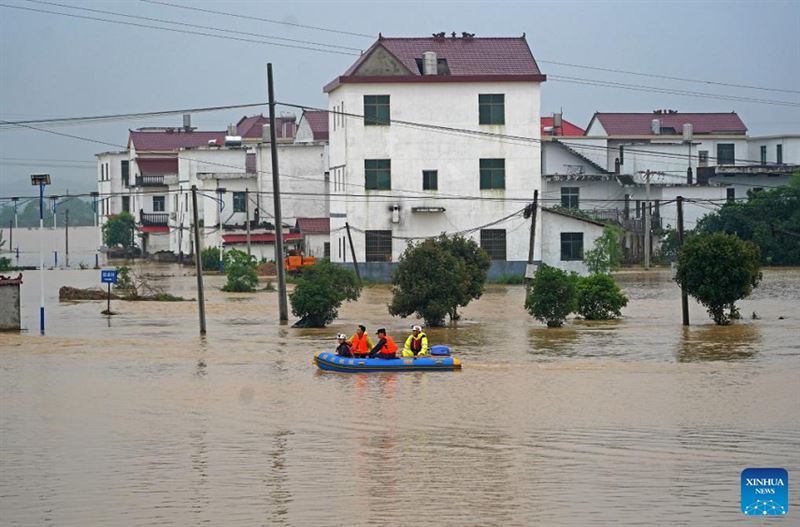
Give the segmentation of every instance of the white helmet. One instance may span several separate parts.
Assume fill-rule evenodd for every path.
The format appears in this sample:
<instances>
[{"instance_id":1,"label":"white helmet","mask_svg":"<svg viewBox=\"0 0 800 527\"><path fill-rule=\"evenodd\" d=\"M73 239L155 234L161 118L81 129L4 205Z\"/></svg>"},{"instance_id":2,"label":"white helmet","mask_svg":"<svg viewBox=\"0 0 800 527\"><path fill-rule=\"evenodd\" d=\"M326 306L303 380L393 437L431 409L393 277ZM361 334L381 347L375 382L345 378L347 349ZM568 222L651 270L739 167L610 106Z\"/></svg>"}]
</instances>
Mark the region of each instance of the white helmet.
<instances>
[{"instance_id":1,"label":"white helmet","mask_svg":"<svg viewBox=\"0 0 800 527\"><path fill-rule=\"evenodd\" d=\"M342 333L338 333L340 334L337 334L337 339L345 339L348 337L344 334Z\"/></svg>"}]
</instances>

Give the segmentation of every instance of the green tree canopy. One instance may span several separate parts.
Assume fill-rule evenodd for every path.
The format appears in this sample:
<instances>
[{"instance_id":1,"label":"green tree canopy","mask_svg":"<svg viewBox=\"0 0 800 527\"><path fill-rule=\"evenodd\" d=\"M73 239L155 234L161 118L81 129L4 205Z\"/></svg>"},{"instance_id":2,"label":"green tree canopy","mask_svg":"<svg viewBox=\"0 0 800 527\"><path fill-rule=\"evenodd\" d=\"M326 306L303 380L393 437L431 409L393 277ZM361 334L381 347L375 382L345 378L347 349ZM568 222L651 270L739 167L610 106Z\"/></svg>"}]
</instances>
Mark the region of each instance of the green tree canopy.
<instances>
[{"instance_id":1,"label":"green tree canopy","mask_svg":"<svg viewBox=\"0 0 800 527\"><path fill-rule=\"evenodd\" d=\"M361 291L361 286L354 272L324 259L318 260L315 265L305 268L299 278L293 292L289 296L293 314L301 319L294 325L300 327L324 327L338 317L338 309L344 301L354 301L359 298Z\"/></svg>"},{"instance_id":2,"label":"green tree canopy","mask_svg":"<svg viewBox=\"0 0 800 527\"><path fill-rule=\"evenodd\" d=\"M613 225L606 225L601 236L595 240L593 249L586 251L583 259L590 273L609 273L620 268L623 260L623 251L622 242L623 232L621 228Z\"/></svg>"},{"instance_id":3,"label":"green tree canopy","mask_svg":"<svg viewBox=\"0 0 800 527\"><path fill-rule=\"evenodd\" d=\"M729 316L735 312L735 302L749 295L760 281L760 250L754 243L742 240L734 235L722 233L698 234L685 241L679 252L675 280L685 288L687 293L704 305L715 322L721 325L729 323ZM730 314L725 313L725 307L730 307Z\"/></svg>"},{"instance_id":4,"label":"green tree canopy","mask_svg":"<svg viewBox=\"0 0 800 527\"><path fill-rule=\"evenodd\" d=\"M536 319L546 323L548 327L561 327L567 316L577 308L577 290L576 286L577 276L566 272L562 270L542 263L537 270L528 288L525 303L526 310Z\"/></svg>"},{"instance_id":5,"label":"green tree canopy","mask_svg":"<svg viewBox=\"0 0 800 527\"><path fill-rule=\"evenodd\" d=\"M102 229L104 242L108 247L121 246L125 248L131 248L134 244L134 235L136 227L136 223L134 217L129 213L123 212L112 217L104 224Z\"/></svg>"},{"instance_id":6,"label":"green tree canopy","mask_svg":"<svg viewBox=\"0 0 800 527\"><path fill-rule=\"evenodd\" d=\"M481 296L490 265L489 257L478 245L475 241L459 236L449 236L443 235L433 239L428 239L418 243L410 243L402 255L392 279L392 288L393 298L388 310L392 315L405 317L415 313L422 317L428 326L442 326L447 316L452 320L458 320L458 309Z\"/></svg>"},{"instance_id":7,"label":"green tree canopy","mask_svg":"<svg viewBox=\"0 0 800 527\"><path fill-rule=\"evenodd\" d=\"M258 278L256 270L257 264L255 257L243 251L235 249L231 249L225 253L223 258L227 281L221 290L229 292L253 292L258 284Z\"/></svg>"},{"instance_id":8,"label":"green tree canopy","mask_svg":"<svg viewBox=\"0 0 800 527\"><path fill-rule=\"evenodd\" d=\"M621 308L627 305L628 299L611 276L607 274L593 274L588 276L579 278L577 284L577 312L587 320L606 320L621 317Z\"/></svg>"}]
</instances>

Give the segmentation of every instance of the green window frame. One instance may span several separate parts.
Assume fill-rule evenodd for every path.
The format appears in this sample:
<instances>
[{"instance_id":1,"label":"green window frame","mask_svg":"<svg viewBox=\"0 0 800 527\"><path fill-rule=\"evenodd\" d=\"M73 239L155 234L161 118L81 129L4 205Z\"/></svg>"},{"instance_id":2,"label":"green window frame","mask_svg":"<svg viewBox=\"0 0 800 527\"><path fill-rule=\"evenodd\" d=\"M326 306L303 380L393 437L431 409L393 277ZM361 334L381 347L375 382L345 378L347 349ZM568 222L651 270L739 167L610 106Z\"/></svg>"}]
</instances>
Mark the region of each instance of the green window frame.
<instances>
[{"instance_id":1,"label":"green window frame","mask_svg":"<svg viewBox=\"0 0 800 527\"><path fill-rule=\"evenodd\" d=\"M563 232L560 234L561 242L561 261L578 261L583 259L583 240L584 236L582 232L575 233L573 232Z\"/></svg>"},{"instance_id":2,"label":"green window frame","mask_svg":"<svg viewBox=\"0 0 800 527\"><path fill-rule=\"evenodd\" d=\"M152 196L152 206L153 212L165 212L165 196Z\"/></svg>"},{"instance_id":3,"label":"green window frame","mask_svg":"<svg viewBox=\"0 0 800 527\"><path fill-rule=\"evenodd\" d=\"M391 190L391 160L387 159L367 159L364 161L365 173L365 190Z\"/></svg>"},{"instance_id":4,"label":"green window frame","mask_svg":"<svg viewBox=\"0 0 800 527\"><path fill-rule=\"evenodd\" d=\"M390 95L364 95L364 124L367 126L389 126L391 121L390 112Z\"/></svg>"},{"instance_id":5,"label":"green window frame","mask_svg":"<svg viewBox=\"0 0 800 527\"><path fill-rule=\"evenodd\" d=\"M479 163L480 169L480 190L497 189L505 189L505 159L480 159Z\"/></svg>"},{"instance_id":6,"label":"green window frame","mask_svg":"<svg viewBox=\"0 0 800 527\"><path fill-rule=\"evenodd\" d=\"M578 209L579 205L580 187L561 187L561 203L562 207L572 209Z\"/></svg>"},{"instance_id":7,"label":"green window frame","mask_svg":"<svg viewBox=\"0 0 800 527\"><path fill-rule=\"evenodd\" d=\"M438 190L438 170L422 170L423 180L423 190Z\"/></svg>"},{"instance_id":8,"label":"green window frame","mask_svg":"<svg viewBox=\"0 0 800 527\"><path fill-rule=\"evenodd\" d=\"M731 165L735 164L735 145L732 143L721 143L717 145L717 165Z\"/></svg>"},{"instance_id":9,"label":"green window frame","mask_svg":"<svg viewBox=\"0 0 800 527\"><path fill-rule=\"evenodd\" d=\"M479 94L479 124L484 125L504 125L504 94Z\"/></svg>"},{"instance_id":10,"label":"green window frame","mask_svg":"<svg viewBox=\"0 0 800 527\"><path fill-rule=\"evenodd\" d=\"M507 259L506 246L506 229L484 229L480 231L480 246L489 256L491 260L500 261L504 261Z\"/></svg>"},{"instance_id":11,"label":"green window frame","mask_svg":"<svg viewBox=\"0 0 800 527\"><path fill-rule=\"evenodd\" d=\"M783 145L780 144L776 145L776 163L779 164L783 164L783 157L782 146Z\"/></svg>"},{"instance_id":12,"label":"green window frame","mask_svg":"<svg viewBox=\"0 0 800 527\"><path fill-rule=\"evenodd\" d=\"M246 192L233 192L233 212L246 212Z\"/></svg>"},{"instance_id":13,"label":"green window frame","mask_svg":"<svg viewBox=\"0 0 800 527\"><path fill-rule=\"evenodd\" d=\"M763 144L760 148L760 162L763 166L767 163L767 146Z\"/></svg>"}]
</instances>

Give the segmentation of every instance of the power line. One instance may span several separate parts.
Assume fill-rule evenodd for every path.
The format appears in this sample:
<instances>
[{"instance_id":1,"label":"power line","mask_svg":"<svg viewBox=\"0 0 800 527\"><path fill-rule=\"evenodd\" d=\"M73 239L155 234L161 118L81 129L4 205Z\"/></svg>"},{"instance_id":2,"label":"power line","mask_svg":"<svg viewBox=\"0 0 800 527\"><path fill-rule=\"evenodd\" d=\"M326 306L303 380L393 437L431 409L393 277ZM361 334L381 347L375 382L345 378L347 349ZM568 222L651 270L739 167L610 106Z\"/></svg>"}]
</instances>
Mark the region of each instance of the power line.
<instances>
[{"instance_id":1,"label":"power line","mask_svg":"<svg viewBox=\"0 0 800 527\"><path fill-rule=\"evenodd\" d=\"M188 27L199 29L206 29L214 31L252 36L266 39L305 44L316 46L336 48L353 51L360 53L362 48L357 48L332 44L267 35L262 34L195 24L171 20L133 15L111 11L80 7L60 3L41 0L24 0L31 3L49 5L64 8L95 13L105 14L122 17L153 22L163 23Z\"/></svg>"},{"instance_id":2,"label":"power line","mask_svg":"<svg viewBox=\"0 0 800 527\"><path fill-rule=\"evenodd\" d=\"M167 116L179 114L211 112L262 106L268 104L264 102L241 104L168 110L145 112L138 112L75 117L61 117L45 119L10 121L0 120L0 126L5 127L39 124L57 124L72 123L79 124L87 122L100 121L111 121L137 119L142 119Z\"/></svg>"},{"instance_id":3,"label":"power line","mask_svg":"<svg viewBox=\"0 0 800 527\"><path fill-rule=\"evenodd\" d=\"M352 36L371 38L376 38L373 35L317 26L307 25L287 21L283 21L265 18L218 11L154 0L139 0L145 3L167 6L176 8L226 16L242 19L246 19L271 23L284 26L288 26Z\"/></svg>"},{"instance_id":4,"label":"power line","mask_svg":"<svg viewBox=\"0 0 800 527\"><path fill-rule=\"evenodd\" d=\"M328 49L312 48L312 47L250 39L242 37L228 36L174 28L170 28L104 18L45 10L30 7L16 6L5 4L0 4L0 7L68 17L109 23L150 29L215 38L219 39L262 44L281 47L307 50L331 54L335 54L352 56L353 53Z\"/></svg>"}]
</instances>

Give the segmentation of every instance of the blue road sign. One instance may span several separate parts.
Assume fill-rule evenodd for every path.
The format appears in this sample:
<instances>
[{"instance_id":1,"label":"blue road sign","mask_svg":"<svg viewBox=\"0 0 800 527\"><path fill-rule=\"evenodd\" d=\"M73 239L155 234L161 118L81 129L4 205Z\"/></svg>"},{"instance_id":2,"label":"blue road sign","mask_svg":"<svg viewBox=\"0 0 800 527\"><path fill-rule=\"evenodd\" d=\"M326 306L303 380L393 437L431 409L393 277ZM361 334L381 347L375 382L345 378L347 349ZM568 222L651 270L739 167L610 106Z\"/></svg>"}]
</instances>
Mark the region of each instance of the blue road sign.
<instances>
[{"instance_id":1,"label":"blue road sign","mask_svg":"<svg viewBox=\"0 0 800 527\"><path fill-rule=\"evenodd\" d=\"M108 283L115 284L117 281L117 270L107 270L103 269L105 270L101 270L101 283Z\"/></svg>"}]
</instances>

